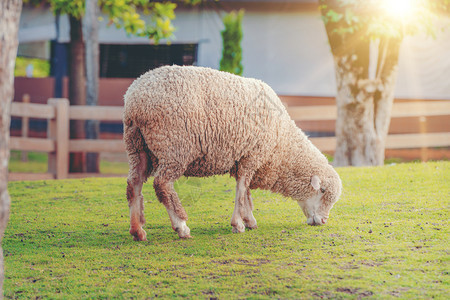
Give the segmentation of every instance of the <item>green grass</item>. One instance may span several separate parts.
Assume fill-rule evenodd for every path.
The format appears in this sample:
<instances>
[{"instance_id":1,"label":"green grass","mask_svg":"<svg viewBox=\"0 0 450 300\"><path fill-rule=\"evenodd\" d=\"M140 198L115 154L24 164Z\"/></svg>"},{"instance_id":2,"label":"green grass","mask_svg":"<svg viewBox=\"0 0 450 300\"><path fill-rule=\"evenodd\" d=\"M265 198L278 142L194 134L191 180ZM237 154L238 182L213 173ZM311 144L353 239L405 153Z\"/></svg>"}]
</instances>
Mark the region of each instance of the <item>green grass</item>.
<instances>
[{"instance_id":1,"label":"green grass","mask_svg":"<svg viewBox=\"0 0 450 300\"><path fill-rule=\"evenodd\" d=\"M105 174L115 174L119 175L120 174L128 174L129 167L127 162L118 162L102 160L100 162L100 173Z\"/></svg>"},{"instance_id":2,"label":"green grass","mask_svg":"<svg viewBox=\"0 0 450 300\"><path fill-rule=\"evenodd\" d=\"M19 77L25 77L26 75L26 69L29 64L33 65L33 77L46 77L50 76L50 61L42 59L34 58L21 57L17 57L16 60L15 65L14 76Z\"/></svg>"},{"instance_id":3,"label":"green grass","mask_svg":"<svg viewBox=\"0 0 450 300\"><path fill-rule=\"evenodd\" d=\"M128 232L128 208L125 198L126 178L112 178L53 181L11 182L9 188L12 200L10 221L3 240L6 276L4 290L6 298L96 299L101 298L212 298L225 299L248 298L252 299L295 298L358 298L449 299L449 236L450 162L432 162L368 168L338 168L344 187L342 198L333 208L329 222L323 227L308 226L298 205L293 201L266 191L254 191L255 216L260 228L240 234L232 234L229 222L233 210L234 180L225 175L206 179L182 178L175 186L189 215L189 224L194 239L180 240L172 229L165 209L155 198L151 183L144 185L147 242L133 242Z\"/></svg>"},{"instance_id":4,"label":"green grass","mask_svg":"<svg viewBox=\"0 0 450 300\"><path fill-rule=\"evenodd\" d=\"M27 153L28 161L21 161L21 151L11 151L10 155L10 159L8 167L9 172L35 173L43 173L47 172L48 157L46 153L34 152Z\"/></svg>"},{"instance_id":5,"label":"green grass","mask_svg":"<svg viewBox=\"0 0 450 300\"><path fill-rule=\"evenodd\" d=\"M37 152L28 152L28 161L25 162L21 161L21 151L11 151L11 154L8 168L9 172L32 173L43 173L47 172L48 168L48 157L47 153ZM105 174L128 174L128 164L123 162L114 162L102 160L100 162L100 173Z\"/></svg>"}]
</instances>

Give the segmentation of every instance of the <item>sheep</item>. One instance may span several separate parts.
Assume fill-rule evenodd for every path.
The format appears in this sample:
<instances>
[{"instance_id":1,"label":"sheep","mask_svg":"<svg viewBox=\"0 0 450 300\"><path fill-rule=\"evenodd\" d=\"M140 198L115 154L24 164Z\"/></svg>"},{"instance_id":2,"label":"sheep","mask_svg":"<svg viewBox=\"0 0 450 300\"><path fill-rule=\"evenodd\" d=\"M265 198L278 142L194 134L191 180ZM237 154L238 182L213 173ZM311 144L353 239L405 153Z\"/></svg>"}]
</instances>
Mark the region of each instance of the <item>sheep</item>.
<instances>
[{"instance_id":1,"label":"sheep","mask_svg":"<svg viewBox=\"0 0 450 300\"><path fill-rule=\"evenodd\" d=\"M306 217L308 225L321 225L326 223L331 209L340 196L342 187L340 178L323 154L309 141L307 137L289 116L285 108L276 94L268 85L259 80L242 77L208 68L189 66L164 66L145 73L131 84L124 97L124 141L129 162L129 170L126 193L130 212L130 234L138 241L146 241L146 232L141 228L145 224L142 189L149 176L154 176L154 188L157 198L166 208L174 231L182 238L191 238L190 230L186 223L188 217L173 186L174 182L181 176L204 177L228 173L236 179L235 207L231 219L232 232L240 233L257 227L250 190L259 188L282 194L297 201Z\"/></svg>"}]
</instances>

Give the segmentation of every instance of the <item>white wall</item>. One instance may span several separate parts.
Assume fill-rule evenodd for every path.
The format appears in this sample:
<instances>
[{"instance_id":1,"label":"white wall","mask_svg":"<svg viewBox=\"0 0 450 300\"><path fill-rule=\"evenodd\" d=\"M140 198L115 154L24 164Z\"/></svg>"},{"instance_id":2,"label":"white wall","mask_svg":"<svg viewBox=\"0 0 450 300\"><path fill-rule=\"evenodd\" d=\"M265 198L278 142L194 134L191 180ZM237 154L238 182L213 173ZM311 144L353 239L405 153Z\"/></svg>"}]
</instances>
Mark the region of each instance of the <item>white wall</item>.
<instances>
[{"instance_id":1,"label":"white wall","mask_svg":"<svg viewBox=\"0 0 450 300\"><path fill-rule=\"evenodd\" d=\"M19 26L19 30L18 35L19 43L24 43L46 41L54 39L56 35L55 18L48 8L41 7L37 7L32 9L28 6L24 6L22 10Z\"/></svg>"},{"instance_id":2,"label":"white wall","mask_svg":"<svg viewBox=\"0 0 450 300\"><path fill-rule=\"evenodd\" d=\"M335 95L335 81L332 56L329 50L326 34L323 24L318 14L308 13L247 13L244 18L243 27L244 31L243 46L243 55L244 75L259 78L265 81L275 89L277 93L285 95L304 95L331 96Z\"/></svg>"},{"instance_id":3,"label":"white wall","mask_svg":"<svg viewBox=\"0 0 450 300\"><path fill-rule=\"evenodd\" d=\"M450 99L450 27L443 32L439 32L436 39L429 36L422 35L405 38L401 47L399 62L399 74L396 87L396 96L405 98L432 99Z\"/></svg>"}]
</instances>

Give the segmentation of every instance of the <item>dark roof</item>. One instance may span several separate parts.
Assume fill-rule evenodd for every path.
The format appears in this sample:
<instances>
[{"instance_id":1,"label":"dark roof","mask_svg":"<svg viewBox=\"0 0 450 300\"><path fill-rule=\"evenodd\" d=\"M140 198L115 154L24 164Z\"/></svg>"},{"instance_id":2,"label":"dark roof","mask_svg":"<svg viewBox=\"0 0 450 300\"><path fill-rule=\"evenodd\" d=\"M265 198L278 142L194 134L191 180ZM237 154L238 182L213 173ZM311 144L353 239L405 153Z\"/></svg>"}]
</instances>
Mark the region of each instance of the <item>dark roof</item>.
<instances>
[{"instance_id":1,"label":"dark roof","mask_svg":"<svg viewBox=\"0 0 450 300\"><path fill-rule=\"evenodd\" d=\"M255 3L259 2L268 3L274 3L272 4L281 3L279 4L286 3L318 3L318 0L220 0L220 2L237 2L248 3L250 2Z\"/></svg>"}]
</instances>

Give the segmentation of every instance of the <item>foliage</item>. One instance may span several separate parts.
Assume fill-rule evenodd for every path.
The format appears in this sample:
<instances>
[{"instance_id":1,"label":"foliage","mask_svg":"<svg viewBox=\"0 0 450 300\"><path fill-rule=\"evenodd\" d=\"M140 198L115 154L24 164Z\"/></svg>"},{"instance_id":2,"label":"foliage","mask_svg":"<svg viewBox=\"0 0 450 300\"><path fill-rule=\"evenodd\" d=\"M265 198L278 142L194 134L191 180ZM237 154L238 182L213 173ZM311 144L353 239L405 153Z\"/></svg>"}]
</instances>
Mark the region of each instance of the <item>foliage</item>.
<instances>
[{"instance_id":1,"label":"foliage","mask_svg":"<svg viewBox=\"0 0 450 300\"><path fill-rule=\"evenodd\" d=\"M242 52L241 43L243 34L242 33L242 20L244 13L243 9L237 12L233 11L224 16L223 21L225 28L221 33L223 42L222 58L220 62L220 70L228 72L239 75L242 75L243 71L243 67L241 62L242 58Z\"/></svg>"},{"instance_id":2,"label":"foliage","mask_svg":"<svg viewBox=\"0 0 450 300\"><path fill-rule=\"evenodd\" d=\"M334 26L333 33L340 35L349 35L362 31L360 38L366 38L373 39L381 37L401 38L405 35L412 35L424 31L433 36L436 30L435 17L437 15L450 12L450 0L410 0L412 10L394 13L390 12L390 5L397 0L369 0L365 1L357 0L320 0L319 7L322 13L322 19L326 25L333 22Z\"/></svg>"},{"instance_id":3,"label":"foliage","mask_svg":"<svg viewBox=\"0 0 450 300\"><path fill-rule=\"evenodd\" d=\"M26 69L29 64L33 64L33 77L48 77L50 74L50 61L36 58L16 57L14 76L20 76L25 77L26 75Z\"/></svg>"},{"instance_id":4,"label":"foliage","mask_svg":"<svg viewBox=\"0 0 450 300\"><path fill-rule=\"evenodd\" d=\"M12 202L10 221L3 242L7 278L4 287L6 298L96 299L115 298L211 298L228 299L247 298L262 299L361 298L365 297L415 299L446 298L449 293L448 256L449 233L448 202L450 174L450 162L404 164L372 168L338 168L344 187L342 198L333 208L328 224L321 227L308 226L298 205L293 201L265 191L254 191L255 215L260 228L240 234L232 234L229 222L233 209L234 180L228 176L217 176L206 179L182 178L175 186L190 217L188 222L194 239L180 240L172 229L165 209L155 197L151 181L144 186L148 242L134 242L128 233L129 221L128 208L125 195L126 179L122 178L24 182L10 182L9 186Z\"/></svg>"},{"instance_id":5,"label":"foliage","mask_svg":"<svg viewBox=\"0 0 450 300\"><path fill-rule=\"evenodd\" d=\"M109 19L108 25L114 25L118 28L124 28L127 33L138 36L145 36L151 39L154 39L156 43L161 39L165 39L170 38L175 30L171 22L175 17L174 9L178 6L170 1L165 2L144 0L97 0L102 11ZM52 11L56 14L68 14L80 20L84 14L85 4L85 0L29 0L24 2L29 2L35 5L50 4ZM200 2L199 0L185 0L184 2L188 4L196 4ZM145 15L150 16L150 21L146 21L143 17Z\"/></svg>"},{"instance_id":6,"label":"foliage","mask_svg":"<svg viewBox=\"0 0 450 300\"><path fill-rule=\"evenodd\" d=\"M176 8L176 4L168 2L164 3L144 0L131 0L127 1L121 0L101 0L100 3L103 12L109 16L109 23L114 25L118 28L123 28L130 34L140 36L147 36L158 41L162 38L168 38L173 34L174 28L171 23L171 22L175 17L174 9ZM148 25L137 11L137 7L141 8L143 13L146 15L151 15L151 23Z\"/></svg>"}]
</instances>

